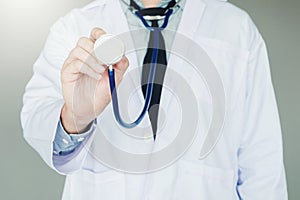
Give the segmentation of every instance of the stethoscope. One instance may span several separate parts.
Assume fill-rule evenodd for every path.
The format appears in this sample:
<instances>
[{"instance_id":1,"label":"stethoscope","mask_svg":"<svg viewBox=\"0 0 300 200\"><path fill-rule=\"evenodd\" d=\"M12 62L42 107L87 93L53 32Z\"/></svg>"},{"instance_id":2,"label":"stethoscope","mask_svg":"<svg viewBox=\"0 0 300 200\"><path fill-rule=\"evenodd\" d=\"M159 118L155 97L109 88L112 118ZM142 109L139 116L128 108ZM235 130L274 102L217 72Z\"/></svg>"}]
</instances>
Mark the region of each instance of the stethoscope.
<instances>
[{"instance_id":1,"label":"stethoscope","mask_svg":"<svg viewBox=\"0 0 300 200\"><path fill-rule=\"evenodd\" d=\"M181 0L177 1L175 5L171 8L167 9L163 16L144 16L137 10L122 0L126 4L127 4L131 12L138 17L146 28L154 33L153 48L153 52L150 65L150 70L148 78L148 82L145 96L145 100L143 108L140 114L134 122L128 123L123 120L120 114L119 107L118 98L115 79L115 71L113 65L120 61L125 51L125 47L121 39L114 35L110 34L106 34L100 37L95 43L95 54L98 59L104 64L108 67L108 72L110 89L112 100L113 111L115 116L116 121L124 128L131 128L135 127L142 121L146 114L149 108L153 90L154 77L157 65L158 54L159 40L159 32L165 29L168 24L169 19L173 12L173 8L175 8ZM147 23L147 19L148 21L157 20L164 20L163 24L159 27L152 27Z\"/></svg>"}]
</instances>

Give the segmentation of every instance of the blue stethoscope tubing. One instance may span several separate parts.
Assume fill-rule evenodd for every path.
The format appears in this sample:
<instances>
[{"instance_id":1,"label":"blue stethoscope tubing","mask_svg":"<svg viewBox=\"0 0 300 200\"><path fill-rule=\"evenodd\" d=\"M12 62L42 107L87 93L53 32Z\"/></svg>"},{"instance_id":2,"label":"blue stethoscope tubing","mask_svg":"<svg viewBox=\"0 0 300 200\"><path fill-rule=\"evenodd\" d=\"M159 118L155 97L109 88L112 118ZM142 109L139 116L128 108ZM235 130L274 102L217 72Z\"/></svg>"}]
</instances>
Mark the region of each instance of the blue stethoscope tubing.
<instances>
[{"instance_id":1,"label":"blue stethoscope tubing","mask_svg":"<svg viewBox=\"0 0 300 200\"><path fill-rule=\"evenodd\" d=\"M164 23L161 27L151 27L144 18L138 11L134 13L142 22L147 29L154 32L153 51L153 52L150 65L150 70L148 78L148 82L146 92L145 98L145 102L142 110L140 114L134 122L130 123L125 122L122 118L120 114L119 107L118 98L115 80L115 74L114 70L112 66L109 67L108 72L110 88L111 93L113 110L115 117L116 120L122 127L127 128L133 128L135 127L141 122L148 110L150 105L153 89L154 78L155 74L158 56L159 40L159 32L163 30L167 25L170 17L174 10L170 9L166 12Z\"/></svg>"}]
</instances>

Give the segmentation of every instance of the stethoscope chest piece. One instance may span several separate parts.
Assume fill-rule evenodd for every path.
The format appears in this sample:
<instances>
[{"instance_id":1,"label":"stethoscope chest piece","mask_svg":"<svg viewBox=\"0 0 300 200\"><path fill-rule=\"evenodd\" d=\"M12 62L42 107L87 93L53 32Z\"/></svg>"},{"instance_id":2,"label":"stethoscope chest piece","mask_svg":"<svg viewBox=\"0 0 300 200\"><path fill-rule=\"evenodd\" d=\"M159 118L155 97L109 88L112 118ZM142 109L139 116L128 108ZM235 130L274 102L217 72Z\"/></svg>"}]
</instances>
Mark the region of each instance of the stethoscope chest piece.
<instances>
[{"instance_id":1,"label":"stethoscope chest piece","mask_svg":"<svg viewBox=\"0 0 300 200\"><path fill-rule=\"evenodd\" d=\"M96 58L105 65L109 66L118 63L122 58L125 52L125 46L123 42L118 36L111 34L105 34L100 37L100 38L96 40L94 47L94 51Z\"/></svg>"}]
</instances>

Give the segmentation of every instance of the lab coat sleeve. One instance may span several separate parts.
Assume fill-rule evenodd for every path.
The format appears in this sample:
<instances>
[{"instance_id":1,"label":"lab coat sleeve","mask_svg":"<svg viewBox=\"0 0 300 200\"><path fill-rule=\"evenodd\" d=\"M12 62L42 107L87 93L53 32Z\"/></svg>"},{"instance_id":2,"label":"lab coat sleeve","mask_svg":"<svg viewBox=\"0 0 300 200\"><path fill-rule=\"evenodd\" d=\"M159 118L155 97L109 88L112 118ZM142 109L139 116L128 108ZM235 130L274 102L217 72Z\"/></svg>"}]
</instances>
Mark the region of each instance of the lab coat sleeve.
<instances>
[{"instance_id":1,"label":"lab coat sleeve","mask_svg":"<svg viewBox=\"0 0 300 200\"><path fill-rule=\"evenodd\" d=\"M86 148L82 148L73 155L72 159L60 159L60 163L54 166L53 157L53 143L57 129L58 122L60 121L60 117L61 109L64 103L61 87L60 76L60 70L69 53L76 45L78 38L76 33L75 20L71 12L70 14L61 19L52 27L44 48L44 49L34 65L34 72L33 76L26 87L23 99L23 107L21 113L21 121L23 129L24 137L29 144L36 150L47 164L52 168L62 174L68 174L80 169L87 154ZM91 141L86 141L84 145L89 145ZM90 136L88 140L93 139Z\"/></svg>"},{"instance_id":2,"label":"lab coat sleeve","mask_svg":"<svg viewBox=\"0 0 300 200\"><path fill-rule=\"evenodd\" d=\"M238 152L239 168L239 178L237 186L238 193L241 199L250 200L264 200L268 199L277 200L288 200L287 193L285 173L283 158L282 137L280 123L271 76L266 46L264 41L251 20L249 18L248 24L249 42L249 52L250 52L247 69L246 80L245 104L243 136L241 140L241 144Z\"/></svg>"}]
</instances>

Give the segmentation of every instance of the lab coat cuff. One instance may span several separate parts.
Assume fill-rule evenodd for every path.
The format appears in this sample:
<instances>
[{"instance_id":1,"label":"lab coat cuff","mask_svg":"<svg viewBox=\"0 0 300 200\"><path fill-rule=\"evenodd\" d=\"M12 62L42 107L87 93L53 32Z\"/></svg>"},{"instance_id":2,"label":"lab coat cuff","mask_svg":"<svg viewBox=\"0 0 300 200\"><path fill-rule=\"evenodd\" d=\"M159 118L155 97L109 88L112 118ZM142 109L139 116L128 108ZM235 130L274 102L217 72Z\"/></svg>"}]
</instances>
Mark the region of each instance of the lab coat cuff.
<instances>
[{"instance_id":1,"label":"lab coat cuff","mask_svg":"<svg viewBox=\"0 0 300 200\"><path fill-rule=\"evenodd\" d=\"M61 121L59 121L54 141L53 142L53 155L56 156L62 156L67 155L73 153L75 149L79 147L83 141L87 140L89 135L95 130L97 124L97 120L95 119L91 124L87 131L83 133L79 134L68 134L63 127Z\"/></svg>"},{"instance_id":2,"label":"lab coat cuff","mask_svg":"<svg viewBox=\"0 0 300 200\"><path fill-rule=\"evenodd\" d=\"M87 142L90 136L91 135L87 135L87 136L83 142L78 143L76 147L68 152L66 151L61 152L58 154L53 153L53 160L54 166L61 166L71 161L72 160L82 151L86 144L86 140Z\"/></svg>"}]
</instances>

